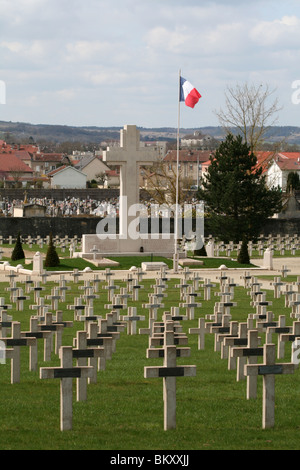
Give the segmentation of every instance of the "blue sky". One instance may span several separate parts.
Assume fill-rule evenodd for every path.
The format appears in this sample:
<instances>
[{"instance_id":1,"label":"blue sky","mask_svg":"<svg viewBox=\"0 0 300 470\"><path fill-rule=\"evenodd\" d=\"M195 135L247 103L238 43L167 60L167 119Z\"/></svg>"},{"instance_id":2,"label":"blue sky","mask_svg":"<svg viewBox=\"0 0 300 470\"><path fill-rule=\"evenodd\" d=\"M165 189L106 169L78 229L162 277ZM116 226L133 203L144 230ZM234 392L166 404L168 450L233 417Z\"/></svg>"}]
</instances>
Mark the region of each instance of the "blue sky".
<instances>
[{"instance_id":1,"label":"blue sky","mask_svg":"<svg viewBox=\"0 0 300 470\"><path fill-rule=\"evenodd\" d=\"M283 2L271 0L230 1L168 0L47 0L0 0L0 78L6 85L6 104L0 104L0 120L83 126L122 126L129 123L145 127L177 127L178 93L178 71L197 88L203 97L193 110L181 104L181 127L200 127L219 124L215 112L223 106L225 87L243 83L268 84L275 92L283 109L279 113L278 125L300 125L300 106L292 103L292 83L300 78L300 0L292 0Z\"/></svg>"}]
</instances>

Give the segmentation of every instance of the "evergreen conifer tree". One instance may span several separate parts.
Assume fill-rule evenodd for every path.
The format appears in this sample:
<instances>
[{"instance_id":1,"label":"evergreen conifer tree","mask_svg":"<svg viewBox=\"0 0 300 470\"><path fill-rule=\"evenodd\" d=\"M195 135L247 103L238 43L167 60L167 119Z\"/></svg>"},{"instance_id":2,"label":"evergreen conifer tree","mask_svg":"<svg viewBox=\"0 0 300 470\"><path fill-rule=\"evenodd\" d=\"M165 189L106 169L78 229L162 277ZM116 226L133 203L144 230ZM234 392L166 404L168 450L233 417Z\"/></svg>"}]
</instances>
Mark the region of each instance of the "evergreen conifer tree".
<instances>
[{"instance_id":1,"label":"evergreen conifer tree","mask_svg":"<svg viewBox=\"0 0 300 470\"><path fill-rule=\"evenodd\" d=\"M23 259L25 259L25 255L23 250L21 240L20 233L18 233L17 239L11 256L11 260L13 261Z\"/></svg>"},{"instance_id":2,"label":"evergreen conifer tree","mask_svg":"<svg viewBox=\"0 0 300 470\"><path fill-rule=\"evenodd\" d=\"M204 201L205 211L208 215L206 223L214 235L227 243L231 241L237 243L240 239L254 240L259 234L267 219L280 211L282 207L282 194L280 188L267 188L265 177L262 173L262 168L257 165L257 159L247 143L242 143L242 137L228 134L226 140L222 142L211 159L211 163L205 175L201 180L201 185L198 191L198 199Z\"/></svg>"}]
</instances>

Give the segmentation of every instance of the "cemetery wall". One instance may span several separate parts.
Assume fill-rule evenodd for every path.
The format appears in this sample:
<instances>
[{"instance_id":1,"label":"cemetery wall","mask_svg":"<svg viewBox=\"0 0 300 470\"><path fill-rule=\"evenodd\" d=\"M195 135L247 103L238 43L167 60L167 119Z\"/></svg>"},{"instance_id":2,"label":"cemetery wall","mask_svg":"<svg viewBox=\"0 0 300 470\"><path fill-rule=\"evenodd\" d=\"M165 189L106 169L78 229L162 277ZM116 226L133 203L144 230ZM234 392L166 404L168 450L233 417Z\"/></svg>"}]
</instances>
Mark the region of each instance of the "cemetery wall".
<instances>
[{"instance_id":1,"label":"cemetery wall","mask_svg":"<svg viewBox=\"0 0 300 470\"><path fill-rule=\"evenodd\" d=\"M87 216L73 216L70 217L0 217L0 236L7 237L11 235L16 236L19 231L22 236L31 236L35 237L39 235L45 238L51 231L54 237L57 235L61 237L68 235L70 238L76 235L80 237L84 234L95 234L97 225L102 218ZM300 218L296 219L269 219L265 225L261 233L266 236L270 234L274 236L278 235L289 235L300 234ZM207 223L205 223L205 237L218 235L212 232ZM174 233L174 224L172 219L170 222L170 232ZM118 218L116 225L118 232ZM162 232L160 224L160 233ZM150 227L148 232L151 233Z\"/></svg>"},{"instance_id":2,"label":"cemetery wall","mask_svg":"<svg viewBox=\"0 0 300 470\"><path fill-rule=\"evenodd\" d=\"M76 235L80 238L83 234L96 233L96 226L101 219L94 217L30 217L26 218L14 217L0 217L0 235L4 237L9 237L10 235L17 236L18 232L23 236L29 236L36 237L39 235L44 238L52 232L53 236L59 235L58 236L63 237L66 235L72 237Z\"/></svg>"}]
</instances>

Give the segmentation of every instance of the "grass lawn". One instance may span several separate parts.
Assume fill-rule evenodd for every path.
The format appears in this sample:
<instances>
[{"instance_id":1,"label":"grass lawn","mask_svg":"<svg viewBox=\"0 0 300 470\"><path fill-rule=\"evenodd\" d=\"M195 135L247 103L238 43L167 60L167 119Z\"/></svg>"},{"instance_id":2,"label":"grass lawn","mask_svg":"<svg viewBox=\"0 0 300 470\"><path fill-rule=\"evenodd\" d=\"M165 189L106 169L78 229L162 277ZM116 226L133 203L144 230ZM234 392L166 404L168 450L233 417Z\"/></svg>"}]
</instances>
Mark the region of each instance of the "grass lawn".
<instances>
[{"instance_id":1,"label":"grass lawn","mask_svg":"<svg viewBox=\"0 0 300 470\"><path fill-rule=\"evenodd\" d=\"M173 268L173 259L156 256L119 256L117 257L109 257L112 261L117 261L120 265L111 267L111 269L124 270L129 270L132 266L141 267L142 262L161 261L165 262L168 268ZM58 246L56 250L60 259L60 266L46 269L50 271L71 271L76 268L82 270L88 267L94 270L103 270L106 268L97 266L85 259L79 258L75 258L69 259L67 251L63 252ZM197 269L210 269L219 268L220 265L224 264L229 268L246 268L255 267L255 264L240 264L233 259L224 256L224 258L218 258L196 257L194 259L200 259L204 264L197 266ZM38 251L45 254L47 251L47 246L45 246L41 249L38 245L33 245L30 249L28 245L22 244L24 251L31 253L31 258ZM28 269L32 269L32 263L26 264L25 259L21 260L13 261L8 257L3 257L2 261L8 261L11 266L16 266L19 264ZM11 249L15 246L13 245L3 244L3 247ZM190 266L193 267L192 263Z\"/></svg>"},{"instance_id":2,"label":"grass lawn","mask_svg":"<svg viewBox=\"0 0 300 470\"><path fill-rule=\"evenodd\" d=\"M10 385L10 361L0 365L0 388L1 392L0 409L0 450L24 449L43 450L65 449L94 450L209 450L300 449L300 374L298 369L293 375L276 376L275 428L262 431L262 378L258 377L258 399L246 401L246 381L236 382L236 370L228 370L227 361L220 358L220 353L214 351L214 336L206 334L206 348L200 352L197 347L198 336L188 334L189 328L198 326L198 318L212 313L217 298L214 294L219 291L219 285L212 290L211 300L203 301L203 289L200 284L200 301L203 305L195 310L195 320L182 321L181 325L187 336L191 354L189 358L177 358L177 364L194 364L198 367L196 377L177 378L177 426L175 430L163 431L163 388L162 379L144 379L144 366L162 364L162 359L147 359L148 335L128 336L125 330L121 335L111 360L107 361L106 370L98 372L98 382L88 386L88 398L86 402L76 402L74 379L73 427L71 431L61 432L59 428L60 405L59 400L60 389L59 380L39 380L39 372L28 371L29 347L21 347L21 380L19 384ZM250 306L250 298L244 287L235 287L234 300L238 306L231 309L232 319L239 322L246 321L248 314L255 312L255 308ZM138 323L137 329L148 326L148 310L142 307L148 300L148 294L153 292L153 279L142 282L144 289L139 290L139 300L134 304L129 298L128 305L137 305L138 313L147 317ZM164 306L158 312L159 321L163 312L180 303L180 290L174 286L179 280L171 279L167 284ZM59 309L63 311L64 320L74 321L73 312L66 307L83 292L78 288L84 284L81 280L78 284L68 283L71 288L66 294L66 302L60 302ZM268 290L267 299L273 302L271 308L276 318L285 313L287 324L291 325L290 308L285 307L284 297L274 299L273 292ZM24 311L10 310L14 321L21 321L22 331L28 330L30 317L33 313L28 306L33 303L33 293L29 293L31 300L26 300ZM100 298L94 300L94 312L104 318L109 311L103 307L107 303L107 292L103 281L98 292ZM75 321L72 328L64 329L63 345L72 345L77 331L84 328L83 322ZM43 341L38 342L38 367L59 365L59 359L53 352L51 361L44 363L43 358ZM0 283L1 295L9 305L11 303L6 283ZM50 281L46 284L42 296L48 295L55 283ZM290 345L286 345L285 363L290 361ZM114 281L117 286L124 287L126 282Z\"/></svg>"}]
</instances>

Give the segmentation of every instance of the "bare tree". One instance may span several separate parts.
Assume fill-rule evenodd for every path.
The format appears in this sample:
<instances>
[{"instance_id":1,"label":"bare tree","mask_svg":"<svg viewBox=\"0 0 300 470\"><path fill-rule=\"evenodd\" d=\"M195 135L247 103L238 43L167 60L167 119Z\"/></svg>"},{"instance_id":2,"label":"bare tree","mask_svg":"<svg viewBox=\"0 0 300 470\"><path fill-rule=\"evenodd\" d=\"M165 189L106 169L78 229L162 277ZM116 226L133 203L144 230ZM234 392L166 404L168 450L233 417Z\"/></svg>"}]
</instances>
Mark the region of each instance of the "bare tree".
<instances>
[{"instance_id":1,"label":"bare tree","mask_svg":"<svg viewBox=\"0 0 300 470\"><path fill-rule=\"evenodd\" d=\"M144 169L144 177L147 183L147 190L156 203L170 206L176 203L176 186L177 172L176 165L171 165L170 169L168 170L167 164L160 159L150 168ZM186 201L186 190L192 185L192 179L183 176L182 168L179 168L178 203L181 204Z\"/></svg>"},{"instance_id":2,"label":"bare tree","mask_svg":"<svg viewBox=\"0 0 300 470\"><path fill-rule=\"evenodd\" d=\"M99 183L103 188L105 184L108 179L107 175L105 171L98 173L95 175L95 178L98 184Z\"/></svg>"},{"instance_id":3,"label":"bare tree","mask_svg":"<svg viewBox=\"0 0 300 470\"><path fill-rule=\"evenodd\" d=\"M225 108L215 112L219 119L220 124L224 127L227 132L233 132L233 128L237 128L244 141L248 143L252 151L257 150L259 145L263 142L266 131L275 124L278 118L277 114L281 108L279 107L277 98L272 100L272 96L275 90L270 90L269 85L262 85L256 86L245 83L241 85L238 84L234 87L227 87L225 94Z\"/></svg>"}]
</instances>

